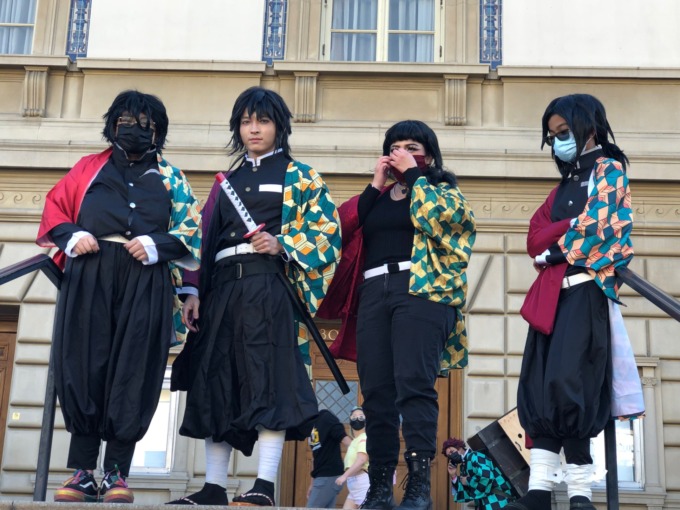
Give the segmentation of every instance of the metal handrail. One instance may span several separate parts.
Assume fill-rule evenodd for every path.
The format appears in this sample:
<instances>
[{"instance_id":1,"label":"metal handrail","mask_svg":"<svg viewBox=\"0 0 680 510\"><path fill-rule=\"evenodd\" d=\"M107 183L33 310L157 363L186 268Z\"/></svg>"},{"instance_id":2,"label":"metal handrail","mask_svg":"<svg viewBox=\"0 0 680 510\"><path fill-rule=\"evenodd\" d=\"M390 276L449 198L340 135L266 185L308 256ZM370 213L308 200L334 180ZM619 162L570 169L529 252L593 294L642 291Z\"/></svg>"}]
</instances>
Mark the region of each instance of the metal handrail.
<instances>
[{"instance_id":1,"label":"metal handrail","mask_svg":"<svg viewBox=\"0 0 680 510\"><path fill-rule=\"evenodd\" d=\"M46 497L49 468L56 408L56 390L54 376L54 365L52 352L50 348L50 356L48 364L48 372L39 447L33 501L45 501ZM59 291L64 274L47 254L40 254L7 267L0 270L0 285L4 284L37 270L41 270Z\"/></svg>"}]
</instances>

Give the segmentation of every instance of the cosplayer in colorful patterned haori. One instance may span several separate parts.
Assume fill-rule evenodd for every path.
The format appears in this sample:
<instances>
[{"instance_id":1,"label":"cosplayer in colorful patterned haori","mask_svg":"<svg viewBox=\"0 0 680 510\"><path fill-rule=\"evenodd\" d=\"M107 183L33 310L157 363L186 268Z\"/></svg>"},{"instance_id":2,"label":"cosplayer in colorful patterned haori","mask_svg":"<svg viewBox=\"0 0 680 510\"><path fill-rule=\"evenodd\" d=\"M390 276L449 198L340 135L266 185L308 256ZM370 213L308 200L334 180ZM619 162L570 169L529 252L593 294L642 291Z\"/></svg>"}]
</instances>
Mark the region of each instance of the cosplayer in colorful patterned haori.
<instances>
[{"instance_id":1,"label":"cosplayer in colorful patterned haori","mask_svg":"<svg viewBox=\"0 0 680 510\"><path fill-rule=\"evenodd\" d=\"M533 441L531 453L529 492L507 508L542 510L550 507L552 490L560 461L559 452L563 447L567 465L564 478L567 483L571 509L593 510L590 485L593 480L593 463L590 453L590 438L597 436L612 417L631 418L644 414L641 386L632 351L621 317L618 304L618 286L615 269L627 265L633 257L631 196L626 171L627 157L608 137L613 135L600 100L584 93L553 99L543 115L543 143L549 145L562 179L531 219L526 248L539 275L527 296L521 312L530 325L526 343L518 391L518 413L521 424Z\"/></svg>"},{"instance_id":2,"label":"cosplayer in colorful patterned haori","mask_svg":"<svg viewBox=\"0 0 680 510\"><path fill-rule=\"evenodd\" d=\"M191 275L198 288L198 296L188 295L184 305L184 318L197 333L188 341L189 383L186 408L180 434L206 440L206 483L201 491L171 503L178 504L226 504L227 471L233 447L249 457L257 441L259 445L258 476L252 489L232 500L231 506L274 506L274 486L285 440L302 440L308 437L319 411L306 364L310 364L308 334L298 319L286 287L292 284L313 315L324 297L340 255L341 239L337 210L320 175L310 167L291 158L289 143L291 113L281 97L274 92L256 86L243 92L236 100L230 121L232 153L239 156L228 178L230 198L217 180L203 210L204 240L200 275ZM241 201L240 213L231 201Z\"/></svg>"},{"instance_id":3,"label":"cosplayer in colorful patterned haori","mask_svg":"<svg viewBox=\"0 0 680 510\"><path fill-rule=\"evenodd\" d=\"M362 508L379 509L392 508L392 480L400 449L399 428L403 432L409 476L400 509L430 509L432 504L430 496L430 462L437 450L436 439L438 411L436 379L441 370L464 367L467 363L467 340L462 312L467 288L466 270L475 238L475 222L470 206L457 186L455 176L444 169L436 134L421 121L402 121L386 131L382 155L375 165L373 181L360 196L352 198L340 207L343 232L343 259L320 316L343 319L342 328L332 349L337 357L357 360L367 425L370 489ZM385 187L389 173L398 180L395 184Z\"/></svg>"},{"instance_id":4,"label":"cosplayer in colorful patterned haori","mask_svg":"<svg viewBox=\"0 0 680 510\"><path fill-rule=\"evenodd\" d=\"M442 454L446 456L448 461L447 469L451 479L452 493L455 502L462 503L472 501L476 510L499 510L507 505L513 498L511 485L491 459L481 452L473 451L466 446L465 442L457 438L449 438L443 443Z\"/></svg>"},{"instance_id":5,"label":"cosplayer in colorful patterned haori","mask_svg":"<svg viewBox=\"0 0 680 510\"><path fill-rule=\"evenodd\" d=\"M105 116L104 138L113 146L101 153L84 157L48 193L37 241L42 247L58 246L57 261L65 270L57 307L53 348L56 387L67 430L71 433L67 466L77 471L55 494L55 501L79 502L95 501L132 503L133 495L126 482L136 443L146 434L159 399L170 346L182 341L186 333L174 288L182 286L182 268L198 268L201 231L199 206L183 173L161 157L169 122L164 105L157 97L130 90L116 97ZM92 477L102 440L107 442L103 465L106 474L100 488Z\"/></svg>"}]
</instances>

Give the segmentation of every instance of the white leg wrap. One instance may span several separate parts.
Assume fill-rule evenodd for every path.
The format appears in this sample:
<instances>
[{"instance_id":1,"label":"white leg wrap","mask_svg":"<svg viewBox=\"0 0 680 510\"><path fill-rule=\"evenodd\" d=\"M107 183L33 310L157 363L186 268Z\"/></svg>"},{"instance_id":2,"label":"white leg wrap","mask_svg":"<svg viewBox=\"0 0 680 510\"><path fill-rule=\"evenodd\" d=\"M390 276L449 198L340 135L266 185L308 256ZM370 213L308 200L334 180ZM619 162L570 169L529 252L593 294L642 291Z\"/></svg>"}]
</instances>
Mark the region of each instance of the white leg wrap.
<instances>
[{"instance_id":1,"label":"white leg wrap","mask_svg":"<svg viewBox=\"0 0 680 510\"><path fill-rule=\"evenodd\" d=\"M560 464L560 458L559 454L536 448L531 449L530 467L529 490L552 491L558 476L557 472Z\"/></svg>"},{"instance_id":2,"label":"white leg wrap","mask_svg":"<svg viewBox=\"0 0 680 510\"><path fill-rule=\"evenodd\" d=\"M218 485L226 489L227 485L229 463L232 450L232 446L225 442L213 442L212 438L205 438L206 465L206 482Z\"/></svg>"},{"instance_id":3,"label":"white leg wrap","mask_svg":"<svg viewBox=\"0 0 680 510\"><path fill-rule=\"evenodd\" d=\"M576 496L583 496L592 501L592 494L591 487L593 475L593 465L589 464L583 465L567 464L566 469L566 475L565 480L568 486L568 494L569 498Z\"/></svg>"},{"instance_id":4,"label":"white leg wrap","mask_svg":"<svg viewBox=\"0 0 680 510\"><path fill-rule=\"evenodd\" d=\"M285 431L274 431L262 428L258 428L259 459L258 468L258 478L272 482L276 482L277 474L282 454L285 438Z\"/></svg>"}]
</instances>

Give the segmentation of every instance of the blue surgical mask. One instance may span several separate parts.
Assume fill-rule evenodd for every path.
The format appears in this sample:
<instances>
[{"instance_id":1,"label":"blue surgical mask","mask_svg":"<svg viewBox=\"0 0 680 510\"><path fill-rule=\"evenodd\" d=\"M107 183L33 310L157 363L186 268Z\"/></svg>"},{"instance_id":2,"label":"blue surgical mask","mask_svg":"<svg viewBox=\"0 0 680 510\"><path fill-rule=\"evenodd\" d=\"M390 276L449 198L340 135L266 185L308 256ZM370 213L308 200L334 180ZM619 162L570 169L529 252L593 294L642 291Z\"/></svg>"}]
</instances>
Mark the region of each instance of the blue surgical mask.
<instances>
[{"instance_id":1,"label":"blue surgical mask","mask_svg":"<svg viewBox=\"0 0 680 510\"><path fill-rule=\"evenodd\" d=\"M569 163L573 162L576 158L576 143L575 139L574 134L570 132L568 140L562 141L555 137L553 148L555 156L564 162Z\"/></svg>"}]
</instances>

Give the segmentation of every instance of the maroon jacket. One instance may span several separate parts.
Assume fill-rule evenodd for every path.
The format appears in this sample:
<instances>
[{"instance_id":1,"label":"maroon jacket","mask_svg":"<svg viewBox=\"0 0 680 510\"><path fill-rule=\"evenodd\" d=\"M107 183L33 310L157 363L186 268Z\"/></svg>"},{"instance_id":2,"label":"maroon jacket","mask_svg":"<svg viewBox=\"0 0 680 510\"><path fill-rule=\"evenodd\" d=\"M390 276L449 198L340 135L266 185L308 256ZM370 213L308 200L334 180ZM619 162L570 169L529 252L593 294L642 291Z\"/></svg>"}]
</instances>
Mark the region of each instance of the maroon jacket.
<instances>
[{"instance_id":1,"label":"maroon jacket","mask_svg":"<svg viewBox=\"0 0 680 510\"><path fill-rule=\"evenodd\" d=\"M540 271L535 281L530 288L520 311L523 318L536 330L547 335L552 333L561 286L568 264L564 263L555 265L549 265ZM527 252L532 259L543 252L558 241L570 227L570 219L566 219L552 223L551 218L551 212L557 190L556 186L544 202L534 214L531 219L527 239Z\"/></svg>"}]
</instances>

